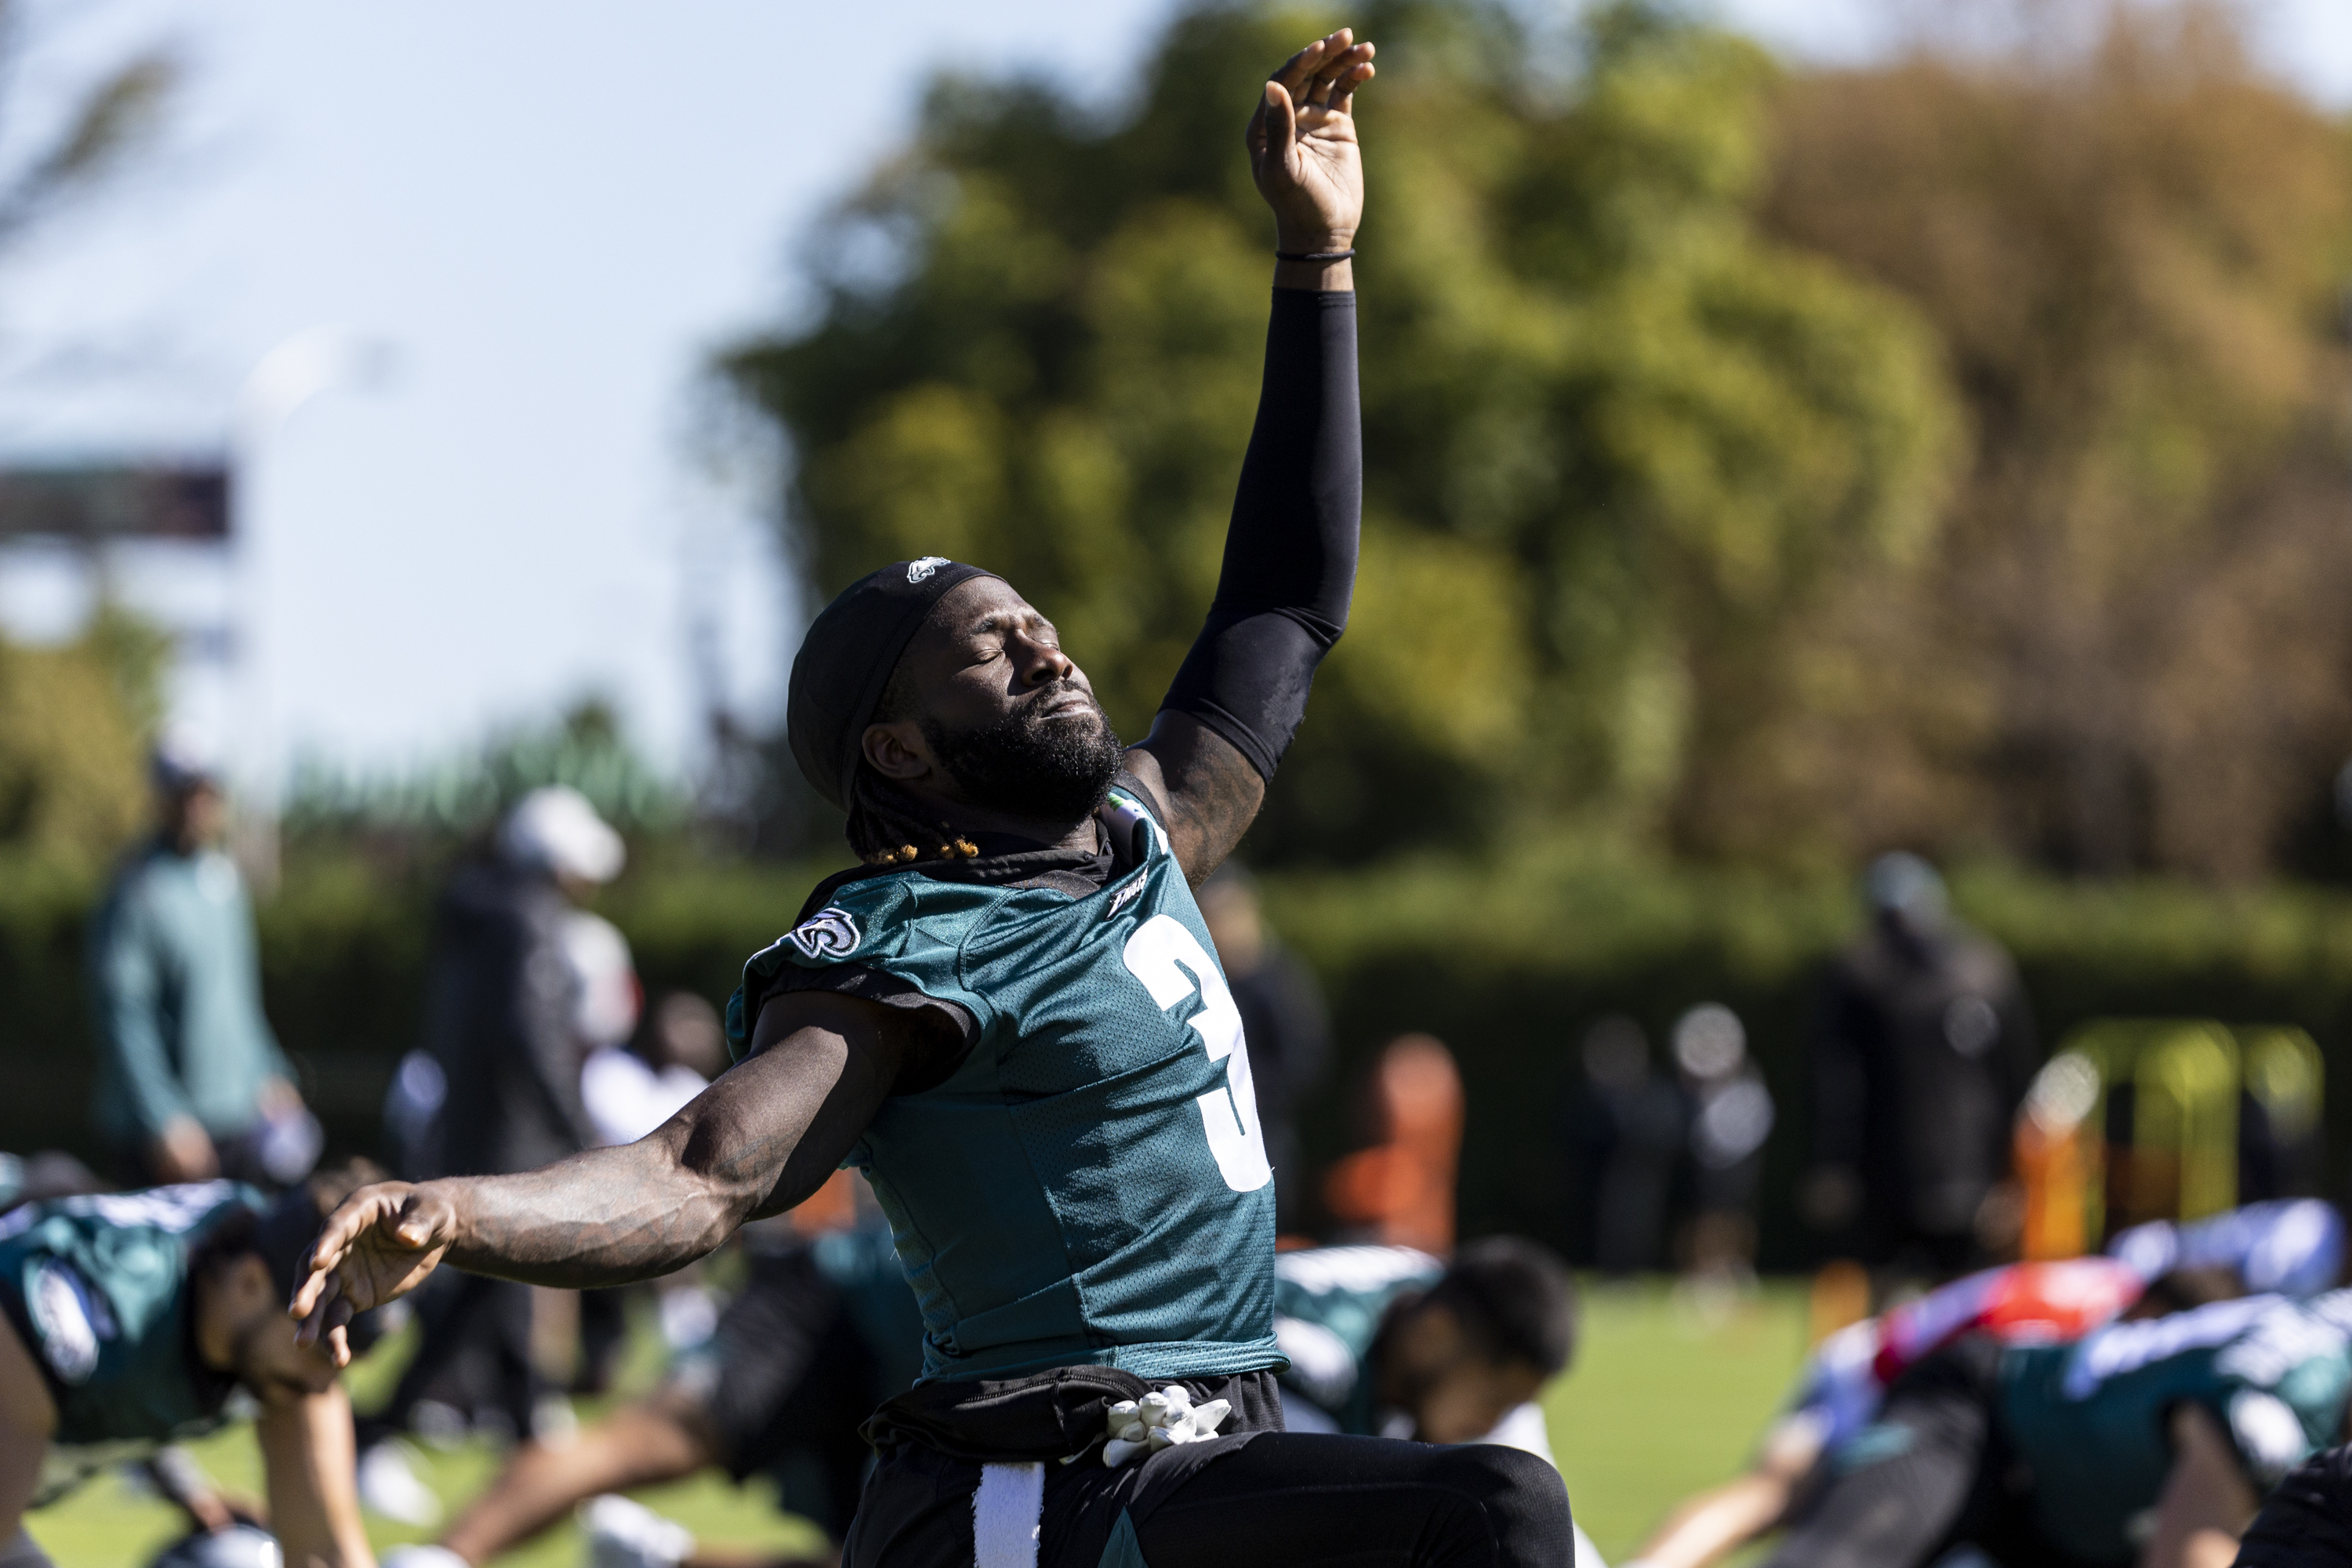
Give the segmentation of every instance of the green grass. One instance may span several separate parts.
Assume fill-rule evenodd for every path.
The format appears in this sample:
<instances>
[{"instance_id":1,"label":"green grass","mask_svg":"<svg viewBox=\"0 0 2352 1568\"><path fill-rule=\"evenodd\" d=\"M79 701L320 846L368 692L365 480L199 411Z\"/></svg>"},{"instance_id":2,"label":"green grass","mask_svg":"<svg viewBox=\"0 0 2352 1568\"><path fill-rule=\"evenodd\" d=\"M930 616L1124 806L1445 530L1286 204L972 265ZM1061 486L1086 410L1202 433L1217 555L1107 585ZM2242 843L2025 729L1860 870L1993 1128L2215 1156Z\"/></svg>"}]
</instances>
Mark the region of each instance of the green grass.
<instances>
[{"instance_id":1,"label":"green grass","mask_svg":"<svg viewBox=\"0 0 2352 1568\"><path fill-rule=\"evenodd\" d=\"M1611 1562L1630 1555L1675 1502L1694 1490L1727 1479L1742 1468L1759 1432L1785 1394L1806 1349L1806 1294L1801 1286L1769 1283L1758 1298L1705 1315L1658 1284L1592 1288L1586 1294L1583 1331L1575 1363L1544 1397L1550 1438L1579 1521Z\"/></svg>"},{"instance_id":2,"label":"green grass","mask_svg":"<svg viewBox=\"0 0 2352 1568\"><path fill-rule=\"evenodd\" d=\"M1802 1289L1777 1285L1718 1315L1703 1315L1657 1284L1591 1289L1576 1365L1545 1394L1551 1438L1580 1521L1611 1560L1628 1554L1675 1500L1736 1471L1793 1373L1805 1345ZM62 1568L134 1568L182 1530L175 1510L108 1475L32 1519L32 1532ZM809 1525L774 1511L772 1493L757 1483L738 1489L718 1476L634 1494L713 1544L806 1549L814 1542ZM499 1462L492 1448L478 1442L448 1453L427 1451L426 1479L453 1508L488 1482ZM257 1454L247 1431L231 1428L194 1446L200 1462L227 1488L257 1495L262 1488ZM500 1561L502 1568L574 1568L584 1560L582 1540L569 1523ZM391 1344L355 1373L354 1394L363 1404L381 1395L396 1368L401 1347ZM378 1547L430 1537L369 1517L370 1533ZM643 1346L621 1381L624 1388L646 1386L655 1370ZM590 1419L609 1402L584 1402L583 1417Z\"/></svg>"}]
</instances>

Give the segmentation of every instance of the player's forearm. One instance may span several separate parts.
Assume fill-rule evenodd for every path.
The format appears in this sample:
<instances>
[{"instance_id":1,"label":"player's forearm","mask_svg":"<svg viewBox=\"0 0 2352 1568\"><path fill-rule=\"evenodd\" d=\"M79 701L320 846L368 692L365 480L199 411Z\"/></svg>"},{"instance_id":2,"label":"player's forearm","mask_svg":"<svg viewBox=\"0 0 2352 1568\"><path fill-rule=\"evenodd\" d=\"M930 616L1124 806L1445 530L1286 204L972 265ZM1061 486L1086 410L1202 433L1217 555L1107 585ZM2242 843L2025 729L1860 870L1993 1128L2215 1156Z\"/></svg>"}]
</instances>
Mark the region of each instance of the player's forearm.
<instances>
[{"instance_id":1,"label":"player's forearm","mask_svg":"<svg viewBox=\"0 0 2352 1568\"><path fill-rule=\"evenodd\" d=\"M1270 778L1299 722L1314 669L1345 628L1358 558L1362 459L1353 294L1279 289L1275 291L1261 404L1236 494L1216 595L1202 631L1175 679L1162 707L1188 714L1233 744L1263 777Z\"/></svg>"},{"instance_id":2,"label":"player's forearm","mask_svg":"<svg viewBox=\"0 0 2352 1568\"><path fill-rule=\"evenodd\" d=\"M452 1179L425 1184L452 1204L456 1235L446 1261L467 1271L552 1287L588 1288L628 1283L666 1274L714 1250L741 1222L760 1195L754 1184L692 1166L679 1158L678 1140L667 1128L636 1143L587 1152L533 1171L504 1176Z\"/></svg>"},{"instance_id":3,"label":"player's forearm","mask_svg":"<svg viewBox=\"0 0 2352 1568\"><path fill-rule=\"evenodd\" d=\"M267 1405L254 1429L262 1451L269 1497L269 1528L279 1542L288 1568L375 1568L362 1517L354 1480L355 1448L350 1401L337 1385L325 1392Z\"/></svg>"}]
</instances>

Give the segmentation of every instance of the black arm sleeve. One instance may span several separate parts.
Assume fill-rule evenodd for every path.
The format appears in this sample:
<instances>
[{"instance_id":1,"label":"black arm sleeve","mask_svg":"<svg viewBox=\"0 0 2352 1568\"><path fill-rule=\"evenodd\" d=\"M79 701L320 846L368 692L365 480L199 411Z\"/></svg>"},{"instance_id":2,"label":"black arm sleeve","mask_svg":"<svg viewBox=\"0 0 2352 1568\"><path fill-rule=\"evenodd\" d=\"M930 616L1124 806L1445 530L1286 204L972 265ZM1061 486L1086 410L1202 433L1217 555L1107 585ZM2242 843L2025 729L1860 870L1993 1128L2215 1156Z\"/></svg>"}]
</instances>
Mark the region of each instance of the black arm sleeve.
<instances>
[{"instance_id":1,"label":"black arm sleeve","mask_svg":"<svg viewBox=\"0 0 2352 1568\"><path fill-rule=\"evenodd\" d=\"M1261 401L1239 484L1217 591L1204 626L1172 683L1161 707L1192 715L1231 742L1269 780L1300 722L1315 668L1344 630L1356 571L1362 480L1354 293L1276 289L1274 294Z\"/></svg>"}]
</instances>

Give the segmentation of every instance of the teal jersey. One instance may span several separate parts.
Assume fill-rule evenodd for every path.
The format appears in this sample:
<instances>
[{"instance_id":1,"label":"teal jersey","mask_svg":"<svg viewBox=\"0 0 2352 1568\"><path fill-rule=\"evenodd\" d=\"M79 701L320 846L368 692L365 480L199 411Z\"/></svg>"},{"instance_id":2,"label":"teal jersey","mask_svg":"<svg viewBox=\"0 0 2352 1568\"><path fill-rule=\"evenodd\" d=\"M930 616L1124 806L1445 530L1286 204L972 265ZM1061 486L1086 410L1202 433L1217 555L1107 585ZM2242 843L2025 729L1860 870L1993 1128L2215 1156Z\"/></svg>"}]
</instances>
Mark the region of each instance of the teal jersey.
<instances>
[{"instance_id":1,"label":"teal jersey","mask_svg":"<svg viewBox=\"0 0 2352 1568\"><path fill-rule=\"evenodd\" d=\"M1275 1266L1275 1326L1279 1347L1291 1364L1279 1375L1287 1412L1302 1400L1339 1432L1360 1435L1378 1434L1375 1380L1370 1365L1370 1354L1389 1308L1402 1296L1424 1290L1442 1278L1445 1267L1439 1259L1412 1248L1390 1246L1342 1246L1279 1254ZM1290 1424L1305 1430L1312 1416Z\"/></svg>"},{"instance_id":2,"label":"teal jersey","mask_svg":"<svg viewBox=\"0 0 2352 1568\"><path fill-rule=\"evenodd\" d=\"M2352 1384L2352 1292L2339 1291L2301 1304L2271 1295L2231 1300L2158 1319L2111 1325L2070 1346L2013 1348L2000 1363L2000 1415L2011 1446L2032 1475L2034 1520L2053 1544L2090 1562L2129 1563L2137 1557L2136 1520L2155 1506L2172 1459L2168 1415L2184 1401L2203 1405L2231 1436L2251 1476L2264 1491L2309 1455L2335 1443Z\"/></svg>"},{"instance_id":3,"label":"teal jersey","mask_svg":"<svg viewBox=\"0 0 2352 1568\"><path fill-rule=\"evenodd\" d=\"M199 1365L193 1351L189 1264L195 1250L226 1220L267 1208L262 1194L238 1184L210 1182L127 1194L76 1197L25 1205L0 1218L0 1308L39 1366L58 1411L54 1463L44 1478L43 1501L99 1463L206 1431L218 1423L233 1384L228 1375Z\"/></svg>"},{"instance_id":4,"label":"teal jersey","mask_svg":"<svg viewBox=\"0 0 2352 1568\"><path fill-rule=\"evenodd\" d=\"M729 1021L740 1049L765 997L829 970L864 977L839 988L873 995L873 977L962 1017L971 1048L943 1082L888 1098L845 1163L864 1170L890 1224L898 1258L920 1307L925 1329L923 1380L1017 1376L1070 1364L1110 1365L1149 1377L1211 1377L1282 1366L1273 1331L1274 1193L1239 1016L1167 834L1135 789L1115 788L1102 816L1112 844L1129 847L1099 887L1076 878L1043 876L998 884L929 877L915 868L839 883L825 905L749 963Z\"/></svg>"}]
</instances>

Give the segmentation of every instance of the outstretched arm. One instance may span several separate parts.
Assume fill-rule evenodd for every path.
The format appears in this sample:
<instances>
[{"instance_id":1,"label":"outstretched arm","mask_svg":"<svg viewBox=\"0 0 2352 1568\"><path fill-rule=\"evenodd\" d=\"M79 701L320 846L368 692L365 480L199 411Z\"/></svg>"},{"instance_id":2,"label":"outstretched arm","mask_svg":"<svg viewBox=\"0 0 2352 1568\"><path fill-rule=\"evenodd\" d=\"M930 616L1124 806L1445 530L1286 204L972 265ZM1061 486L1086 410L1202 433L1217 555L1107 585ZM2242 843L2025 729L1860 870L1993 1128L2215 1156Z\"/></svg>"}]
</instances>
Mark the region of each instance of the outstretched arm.
<instances>
[{"instance_id":1,"label":"outstretched arm","mask_svg":"<svg viewBox=\"0 0 2352 1568\"><path fill-rule=\"evenodd\" d=\"M888 1093L902 1062L936 1047L929 1018L832 993L799 992L776 996L761 1009L750 1056L654 1133L632 1145L598 1149L520 1174L362 1187L326 1219L291 1306L305 1343L331 1332L339 1363L349 1360L341 1329L351 1317L413 1290L442 1261L468 1271L551 1286L576 1288L621 1284L666 1273L712 1250L747 1219L783 1211L815 1192L848 1152Z\"/></svg>"},{"instance_id":2,"label":"outstretched arm","mask_svg":"<svg viewBox=\"0 0 2352 1568\"><path fill-rule=\"evenodd\" d=\"M348 1396L339 1384L321 1393L276 1400L266 1405L254 1430L263 1456L269 1497L270 1529L280 1543L288 1568L374 1568L375 1560L368 1542L356 1494L353 1423Z\"/></svg>"},{"instance_id":3,"label":"outstretched arm","mask_svg":"<svg viewBox=\"0 0 2352 1568\"><path fill-rule=\"evenodd\" d=\"M1372 76L1371 48L1343 29L1300 50L1267 84L1248 135L1255 178L1276 219L1276 290L1261 403L1242 474L1217 593L1204 628L1172 685L1150 735L1129 753L1129 767L1167 801L1177 856L1196 883L1216 868L1257 814L1267 782L1297 726L1315 668L1344 627L1356 564L1361 464L1351 265L1321 258L1351 250L1362 211L1364 187L1352 114L1353 91Z\"/></svg>"}]
</instances>

